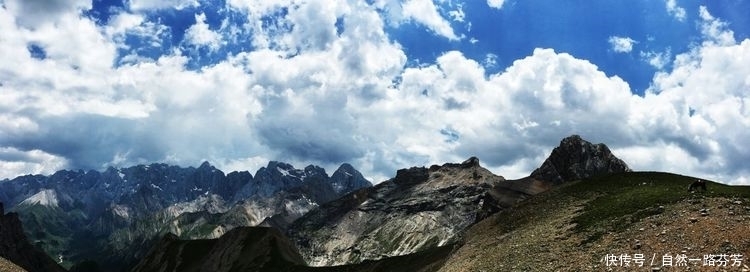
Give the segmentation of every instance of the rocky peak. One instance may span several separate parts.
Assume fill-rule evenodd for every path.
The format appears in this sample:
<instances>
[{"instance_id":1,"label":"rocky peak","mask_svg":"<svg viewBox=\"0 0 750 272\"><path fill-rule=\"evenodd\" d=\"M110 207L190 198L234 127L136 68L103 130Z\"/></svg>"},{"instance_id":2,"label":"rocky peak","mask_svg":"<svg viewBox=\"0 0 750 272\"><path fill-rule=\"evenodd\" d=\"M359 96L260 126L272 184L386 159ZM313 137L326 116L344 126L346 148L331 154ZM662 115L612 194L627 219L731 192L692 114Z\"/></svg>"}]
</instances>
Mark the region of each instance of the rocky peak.
<instances>
[{"instance_id":1,"label":"rocky peak","mask_svg":"<svg viewBox=\"0 0 750 272\"><path fill-rule=\"evenodd\" d=\"M199 171L215 171L218 170L207 161L205 161L196 169Z\"/></svg>"},{"instance_id":2,"label":"rocky peak","mask_svg":"<svg viewBox=\"0 0 750 272\"><path fill-rule=\"evenodd\" d=\"M316 177L314 176L323 177L328 177L327 174L324 169L318 166L312 165L308 165L308 166L304 168L304 176L307 177Z\"/></svg>"},{"instance_id":3,"label":"rocky peak","mask_svg":"<svg viewBox=\"0 0 750 272\"><path fill-rule=\"evenodd\" d=\"M614 156L607 146L601 143L597 144L593 144L583 139L578 135L573 135L563 139L558 147L554 148L550 155L541 166L532 172L531 177L535 179L551 182L556 184L605 174L627 172L632 171L625 162Z\"/></svg>"},{"instance_id":4,"label":"rocky peak","mask_svg":"<svg viewBox=\"0 0 750 272\"><path fill-rule=\"evenodd\" d=\"M344 163L333 173L330 179L331 180L331 184L336 192L336 193L341 195L363 188L372 186L372 184L362 176L362 174L358 171L351 165L347 163Z\"/></svg>"},{"instance_id":5,"label":"rocky peak","mask_svg":"<svg viewBox=\"0 0 750 272\"><path fill-rule=\"evenodd\" d=\"M473 156L466 160L467 161L462 162L462 166L469 167L478 167L480 166L478 157Z\"/></svg>"},{"instance_id":6,"label":"rocky peak","mask_svg":"<svg viewBox=\"0 0 750 272\"><path fill-rule=\"evenodd\" d=\"M401 185L420 183L426 181L429 177L429 172L427 168L423 167L413 167L406 169L398 169L396 175L393 179L394 183Z\"/></svg>"}]
</instances>

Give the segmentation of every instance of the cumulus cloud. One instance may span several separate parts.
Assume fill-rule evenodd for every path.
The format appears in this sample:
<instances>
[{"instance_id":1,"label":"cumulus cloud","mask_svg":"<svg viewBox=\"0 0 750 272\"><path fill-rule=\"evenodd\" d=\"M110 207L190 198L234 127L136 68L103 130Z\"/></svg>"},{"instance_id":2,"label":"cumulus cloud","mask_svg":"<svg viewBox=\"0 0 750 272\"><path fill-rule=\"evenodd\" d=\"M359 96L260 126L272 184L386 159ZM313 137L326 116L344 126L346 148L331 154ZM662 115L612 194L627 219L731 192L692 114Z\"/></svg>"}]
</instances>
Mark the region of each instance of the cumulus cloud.
<instances>
[{"instance_id":1,"label":"cumulus cloud","mask_svg":"<svg viewBox=\"0 0 750 272\"><path fill-rule=\"evenodd\" d=\"M129 3L131 9L137 11L144 10L165 9L169 8L178 9L182 9L190 7L196 7L200 5L197 0L130 0Z\"/></svg>"},{"instance_id":2,"label":"cumulus cloud","mask_svg":"<svg viewBox=\"0 0 750 272\"><path fill-rule=\"evenodd\" d=\"M66 159L62 157L53 155L40 150L29 150L25 151L10 147L0 147L0 180L6 178L11 178L23 173L45 174L48 175L53 173L56 171L68 166Z\"/></svg>"},{"instance_id":3,"label":"cumulus cloud","mask_svg":"<svg viewBox=\"0 0 750 272\"><path fill-rule=\"evenodd\" d=\"M214 51L220 47L221 40L221 36L215 32L209 29L208 24L206 24L206 16L204 12L200 14L196 14L195 17L196 23L186 30L185 37L187 43L197 46L205 46Z\"/></svg>"},{"instance_id":4,"label":"cumulus cloud","mask_svg":"<svg viewBox=\"0 0 750 272\"><path fill-rule=\"evenodd\" d=\"M612 48L613 51L619 53L628 53L632 51L634 45L638 42L629 37L627 37L611 36L608 40L609 43Z\"/></svg>"},{"instance_id":5,"label":"cumulus cloud","mask_svg":"<svg viewBox=\"0 0 750 272\"><path fill-rule=\"evenodd\" d=\"M501 9L505 1L506 0L487 0L487 4L492 8L499 9Z\"/></svg>"},{"instance_id":6,"label":"cumulus cloud","mask_svg":"<svg viewBox=\"0 0 750 272\"><path fill-rule=\"evenodd\" d=\"M736 43L733 31L731 31L726 23L714 17L710 14L705 6L701 6L699 9L699 15L702 21L700 25L702 35L704 35L705 43L714 43L720 45L732 45Z\"/></svg>"},{"instance_id":7,"label":"cumulus cloud","mask_svg":"<svg viewBox=\"0 0 750 272\"><path fill-rule=\"evenodd\" d=\"M64 17L69 16L76 16L80 10L86 10L91 8L91 1L81 0L62 0L58 1L38 0L9 0L4 2L10 12L14 14L13 18L17 21L19 25L29 28L35 28L50 23L55 23Z\"/></svg>"},{"instance_id":8,"label":"cumulus cloud","mask_svg":"<svg viewBox=\"0 0 750 272\"><path fill-rule=\"evenodd\" d=\"M659 118L643 114L631 120L648 124L650 131L657 129L662 136L655 140L666 142L669 149L679 149L693 160L672 167L679 167L692 174L703 175L730 182L747 182L748 169L740 163L750 159L750 150L744 142L750 137L746 128L750 123L748 108L742 105L747 102L750 83L746 76L750 71L745 64L750 58L750 40L746 39L739 43L735 42L731 31L720 28L724 24L709 15L705 7L700 7L703 28L706 41L702 46L695 47L688 52L676 55L671 71L657 73L652 86L648 91L641 106L655 109L651 113Z\"/></svg>"},{"instance_id":9,"label":"cumulus cloud","mask_svg":"<svg viewBox=\"0 0 750 272\"><path fill-rule=\"evenodd\" d=\"M463 38L455 33L450 22L440 14L439 7L431 0L407 0L402 3L392 0L377 0L374 5L379 8L385 10L389 19L392 23L399 24L402 22L411 20L424 26L436 34L444 37L450 40L459 40ZM463 19L463 11L460 9L447 14L455 19Z\"/></svg>"},{"instance_id":10,"label":"cumulus cloud","mask_svg":"<svg viewBox=\"0 0 750 272\"><path fill-rule=\"evenodd\" d=\"M672 16L679 21L684 21L687 17L687 13L685 9L677 5L677 0L665 0L666 7L668 14Z\"/></svg>"},{"instance_id":11,"label":"cumulus cloud","mask_svg":"<svg viewBox=\"0 0 750 272\"><path fill-rule=\"evenodd\" d=\"M660 70L666 67L671 61L672 55L669 48L663 52L650 51L646 52L640 52L640 57L645 61L655 68Z\"/></svg>"},{"instance_id":12,"label":"cumulus cloud","mask_svg":"<svg viewBox=\"0 0 750 272\"><path fill-rule=\"evenodd\" d=\"M552 49L539 48L497 73L487 73L498 57L489 53L474 60L461 51L445 51L432 63L411 67L400 45L389 38L384 29L391 16L378 1L369 4L363 1L294 3L290 1L229 1L229 8L245 14L241 27L250 29L252 49L228 55L225 60L197 69L187 69L190 59L174 48L166 54L141 59L127 41L134 38L161 46L168 42L167 28L137 13L122 12L105 26L98 26L83 16L62 16L59 22L30 30L18 25L12 9L0 7L0 29L4 30L0 45L0 111L0 175L7 177L25 173L47 173L64 167L88 169L159 161L193 166L206 159L227 170L251 170L271 159L327 166L350 162L377 182L391 176L399 168L464 160L477 155L485 166L509 178L521 178L538 166L560 139L573 133L608 145L635 169L671 171L737 183L746 182L750 176L744 162L750 160L748 107L750 40L736 41L726 25L701 7L700 22L704 42L657 63L661 68L644 96L633 95L627 82L614 75L607 75L595 64ZM416 15L415 10L434 10L437 17L419 17L420 22L447 38L451 24L443 32L436 5L415 0L403 4L401 14ZM215 44L216 39L198 39L200 28L228 38L231 28L209 29L200 13L196 24L186 32L186 40L202 45ZM46 59L33 58L27 47L31 42L46 51ZM654 60L659 53L644 53L643 59ZM137 57L118 63L121 54Z\"/></svg>"}]
</instances>

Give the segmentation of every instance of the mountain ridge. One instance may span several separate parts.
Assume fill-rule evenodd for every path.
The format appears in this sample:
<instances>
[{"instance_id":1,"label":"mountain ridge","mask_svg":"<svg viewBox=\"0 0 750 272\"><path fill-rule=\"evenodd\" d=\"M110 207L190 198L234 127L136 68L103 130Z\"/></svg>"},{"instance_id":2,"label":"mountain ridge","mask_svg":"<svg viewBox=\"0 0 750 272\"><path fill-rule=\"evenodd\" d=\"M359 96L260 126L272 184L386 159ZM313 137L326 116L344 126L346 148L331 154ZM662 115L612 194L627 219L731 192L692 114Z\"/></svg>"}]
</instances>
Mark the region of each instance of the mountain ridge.
<instances>
[{"instance_id":1,"label":"mountain ridge","mask_svg":"<svg viewBox=\"0 0 750 272\"><path fill-rule=\"evenodd\" d=\"M306 262L312 266L326 266L348 264L413 253L418 251L459 241L464 230L490 215L513 206L517 203L565 182L587 177L630 171L625 163L614 156L604 144L593 145L576 134L563 139L541 166L528 177L517 180L507 180L482 167L478 158L472 157L461 163L449 163L427 167L415 167L400 169L393 178L371 187L350 194L311 211L290 225L287 234L297 245ZM568 175L565 171L571 171L577 175Z\"/></svg>"},{"instance_id":2,"label":"mountain ridge","mask_svg":"<svg viewBox=\"0 0 750 272\"><path fill-rule=\"evenodd\" d=\"M372 185L350 164L343 164L336 170L337 176L328 176L325 169L311 165L299 170L286 163L271 160L268 165L259 169L254 176L246 171L236 171L225 174L206 161L197 167L182 167L158 163L120 168L110 167L103 171L61 170L49 176L29 175L0 182L0 201L4 202L24 220L26 233L40 244L48 254L62 257L67 266L88 259L96 259L111 267L125 267L143 250L142 246L169 231L191 238L205 238L218 237L234 227L256 225L272 217L280 217L275 224L281 228L314 207L353 190ZM120 255L128 255L128 261L122 262ZM87 247L73 246L80 243L94 245ZM348 179L344 172L357 179Z\"/></svg>"},{"instance_id":3,"label":"mountain ridge","mask_svg":"<svg viewBox=\"0 0 750 272\"><path fill-rule=\"evenodd\" d=\"M472 157L460 163L448 163L426 167L411 167L398 170L393 178L373 186L361 189L315 208L292 223L286 233L308 265L305 271L335 271L336 267L359 267L384 263L399 263L400 258L462 244L466 230L496 213L511 209L520 202L571 180L560 180L553 176L531 176L517 180L507 180L482 167L478 158ZM608 166L622 161L606 152L591 152L597 148L602 151L602 145L594 145L575 135L561 140L561 147L551 153L547 161L568 163L567 169L581 167L580 171L576 171L584 177L596 176L629 170L628 166L617 168ZM417 270L434 271L442 266L444 259L413 268ZM569 154L569 152L579 152L584 154ZM579 148L564 148L572 145ZM583 156L587 152L594 156ZM158 259L151 255L149 259Z\"/></svg>"},{"instance_id":4,"label":"mountain ridge","mask_svg":"<svg viewBox=\"0 0 750 272\"><path fill-rule=\"evenodd\" d=\"M467 228L493 214L513 206L517 203L574 178L582 178L622 171L630 171L626 164L612 155L605 144L594 145L574 135L563 139L541 166L528 177L517 180L506 180L481 166L478 158L472 157L463 162L399 169L393 178L372 187L350 164L342 164L330 177L322 168L311 165L299 170L284 162L272 161L252 175L247 171L225 174L204 161L199 167L182 168L163 164L140 165L124 169L109 168L106 172L60 171L47 178L43 176L27 176L19 179L26 182L25 194L52 189L59 207L50 210L36 201L29 207L34 229L58 229L63 230L37 239L63 244L75 241L73 225L91 223L97 234L84 240L105 246L104 250L66 257L78 258L106 252L105 263L123 267L129 263L117 263L117 255L125 253L132 257L144 254L144 245L149 245L167 232L173 232L183 238L201 239L221 237L236 227L259 225L271 226L286 232L299 250L306 262L314 266L356 263L409 254L458 242ZM80 194L81 198L73 199L59 184L76 189L91 188L96 191ZM111 203L93 208L91 203ZM1 182L0 186L18 189Z\"/></svg>"}]
</instances>

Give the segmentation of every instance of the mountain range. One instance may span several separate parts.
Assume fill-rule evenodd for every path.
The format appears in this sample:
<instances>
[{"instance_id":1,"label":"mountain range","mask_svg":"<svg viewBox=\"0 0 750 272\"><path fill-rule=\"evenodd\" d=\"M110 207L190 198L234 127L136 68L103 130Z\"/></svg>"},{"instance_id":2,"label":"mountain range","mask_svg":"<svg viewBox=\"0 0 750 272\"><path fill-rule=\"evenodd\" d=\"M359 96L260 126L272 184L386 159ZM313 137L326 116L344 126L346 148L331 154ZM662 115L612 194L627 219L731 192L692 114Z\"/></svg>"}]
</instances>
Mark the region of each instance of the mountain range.
<instances>
[{"instance_id":1,"label":"mountain range","mask_svg":"<svg viewBox=\"0 0 750 272\"><path fill-rule=\"evenodd\" d=\"M167 170L160 170L147 178L130 178L142 185L116 199L93 221L82 203L95 198L71 197L51 186L39 186L24 197L9 198L24 221L27 236L49 253L51 240L38 237L67 237L44 227L65 227L72 220L85 220L88 230L100 231L99 254L72 250L87 238L71 235L65 252L80 259L136 271L303 271L478 271L535 270L531 254L561 254L579 250L593 254L602 254L601 245L611 247L619 241L631 248L634 240L616 235L621 232L640 238L638 244L658 249L657 244L670 242L637 235L630 226L644 226L639 221L650 220L659 224L637 228L644 232L667 224L665 211L673 211L669 216L698 225L707 219L709 208L703 208L698 218L682 218L681 203L702 203L703 207L727 208L731 213L719 214L742 223L750 214L750 192L747 188L709 183L709 193L685 193L684 188L694 179L671 174L634 172L603 144L592 144L574 135L562 140L543 163L526 178L507 180L482 167L478 158L473 157L463 162L401 169L390 179L372 186L352 166L344 164L330 178L320 167L310 166L300 170L282 162L271 162L253 177L246 172L235 172L225 175L206 163L197 168L184 168L162 165L138 166L121 170L109 169L125 183L135 168L181 169L185 172L178 183L185 182L193 188L173 189L173 181L149 183ZM747 255L750 245L726 241L718 247L699 239L689 240L697 246L719 250L730 249ZM656 233L676 240L691 237L680 226ZM544 269L565 270L576 265L548 259ZM603 263L584 258L592 271ZM18 180L34 180L27 176L0 183L4 187ZM174 190L165 201L159 194L163 190ZM51 180L61 173L89 173L62 171L46 178ZM250 176L250 181L238 180L238 175ZM62 210L57 218L51 210ZM727 228L738 228L733 224L722 224ZM12 196L3 190L1 196ZM740 232L740 238L750 233Z\"/></svg>"},{"instance_id":2,"label":"mountain range","mask_svg":"<svg viewBox=\"0 0 750 272\"><path fill-rule=\"evenodd\" d=\"M104 171L59 171L50 176L30 175L0 182L0 200L18 214L30 241L67 267L88 260L94 260L104 267L110 267L114 271L130 267L157 240L166 233L173 233L182 238L197 239L215 238L238 226L266 225L283 228L297 218L318 206L355 190L372 185L350 164L342 164L330 177L323 168L311 165L299 170L287 163L272 161L252 175L248 172L232 172L226 175L206 162L195 168L185 168L163 164L140 165L123 169L109 168Z\"/></svg>"}]
</instances>

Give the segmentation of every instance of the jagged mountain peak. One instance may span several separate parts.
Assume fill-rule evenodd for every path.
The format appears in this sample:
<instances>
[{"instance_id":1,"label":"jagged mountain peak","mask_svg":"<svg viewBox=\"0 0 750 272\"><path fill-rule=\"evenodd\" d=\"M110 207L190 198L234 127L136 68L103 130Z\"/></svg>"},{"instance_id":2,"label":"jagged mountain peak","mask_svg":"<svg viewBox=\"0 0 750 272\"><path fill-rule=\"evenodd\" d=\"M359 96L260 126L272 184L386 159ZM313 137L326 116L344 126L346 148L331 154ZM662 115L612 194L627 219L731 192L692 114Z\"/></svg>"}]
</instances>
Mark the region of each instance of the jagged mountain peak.
<instances>
[{"instance_id":1,"label":"jagged mountain peak","mask_svg":"<svg viewBox=\"0 0 750 272\"><path fill-rule=\"evenodd\" d=\"M627 172L632 171L625 162L613 155L609 148L603 143L595 144L588 142L578 135L572 135L561 140L560 145L554 148L549 156L540 167L532 172L531 177L538 180L542 180L558 184L563 182L577 180L604 174Z\"/></svg>"},{"instance_id":2,"label":"jagged mountain peak","mask_svg":"<svg viewBox=\"0 0 750 272\"><path fill-rule=\"evenodd\" d=\"M328 176L325 170L321 167L314 165L309 165L304 168L304 172L306 176L323 176L327 177Z\"/></svg>"},{"instance_id":3,"label":"jagged mountain peak","mask_svg":"<svg viewBox=\"0 0 750 272\"><path fill-rule=\"evenodd\" d=\"M199 169L214 169L216 168L212 166L208 161L203 161L205 162L202 162L198 168Z\"/></svg>"},{"instance_id":4,"label":"jagged mountain peak","mask_svg":"<svg viewBox=\"0 0 750 272\"><path fill-rule=\"evenodd\" d=\"M336 192L336 193L341 194L351 192L357 190L361 188L373 186L368 180L364 178L362 174L358 171L351 165L347 163L344 163L332 174L331 179L331 184Z\"/></svg>"}]
</instances>

